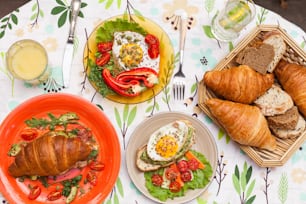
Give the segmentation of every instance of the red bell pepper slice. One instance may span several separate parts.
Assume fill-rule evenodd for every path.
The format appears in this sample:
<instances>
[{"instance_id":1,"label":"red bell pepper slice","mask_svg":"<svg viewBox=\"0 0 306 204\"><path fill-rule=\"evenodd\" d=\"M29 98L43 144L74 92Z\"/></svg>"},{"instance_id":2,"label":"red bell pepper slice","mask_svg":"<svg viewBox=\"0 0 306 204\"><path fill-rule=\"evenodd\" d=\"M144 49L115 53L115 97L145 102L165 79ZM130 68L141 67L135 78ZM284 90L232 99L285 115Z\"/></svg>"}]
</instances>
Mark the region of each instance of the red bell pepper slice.
<instances>
[{"instance_id":1,"label":"red bell pepper slice","mask_svg":"<svg viewBox=\"0 0 306 204\"><path fill-rule=\"evenodd\" d=\"M110 88L117 93L124 96L131 97L137 96L140 95L141 89L139 82L137 82L134 80L132 84L130 83L122 83L119 81L118 81L113 77L108 69L103 69L102 73L102 77L109 88Z\"/></svg>"}]
</instances>

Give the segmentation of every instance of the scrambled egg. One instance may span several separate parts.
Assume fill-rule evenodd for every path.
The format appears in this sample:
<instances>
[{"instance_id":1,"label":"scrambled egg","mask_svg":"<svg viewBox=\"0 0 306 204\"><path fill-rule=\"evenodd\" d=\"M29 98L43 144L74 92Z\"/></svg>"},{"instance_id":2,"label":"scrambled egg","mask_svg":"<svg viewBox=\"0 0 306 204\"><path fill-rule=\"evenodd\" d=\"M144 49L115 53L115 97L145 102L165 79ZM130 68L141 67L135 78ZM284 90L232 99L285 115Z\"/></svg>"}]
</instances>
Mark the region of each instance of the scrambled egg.
<instances>
[{"instance_id":1,"label":"scrambled egg","mask_svg":"<svg viewBox=\"0 0 306 204\"><path fill-rule=\"evenodd\" d=\"M126 70L134 68L143 67L148 67L153 69L158 72L159 68L160 56L155 59L151 59L148 54L148 46L145 41L145 37L138 33L129 31L125 31L123 32L115 32L114 35L113 48L112 46L113 53L113 57L116 65Z\"/></svg>"}]
</instances>

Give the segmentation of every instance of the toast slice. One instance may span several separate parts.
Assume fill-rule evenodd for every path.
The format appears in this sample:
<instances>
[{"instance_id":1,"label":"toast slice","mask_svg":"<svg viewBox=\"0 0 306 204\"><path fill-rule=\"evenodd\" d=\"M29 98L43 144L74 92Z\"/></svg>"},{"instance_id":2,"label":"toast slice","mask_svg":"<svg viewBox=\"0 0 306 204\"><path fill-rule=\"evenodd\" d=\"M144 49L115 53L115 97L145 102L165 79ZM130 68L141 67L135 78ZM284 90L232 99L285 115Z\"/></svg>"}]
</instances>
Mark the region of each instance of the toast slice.
<instances>
[{"instance_id":1,"label":"toast slice","mask_svg":"<svg viewBox=\"0 0 306 204\"><path fill-rule=\"evenodd\" d=\"M293 107L284 113L284 114L272 116L268 116L267 118L268 124L270 128L283 129L295 129L299 119L299 114L298 110L296 106L293 106Z\"/></svg>"}]
</instances>

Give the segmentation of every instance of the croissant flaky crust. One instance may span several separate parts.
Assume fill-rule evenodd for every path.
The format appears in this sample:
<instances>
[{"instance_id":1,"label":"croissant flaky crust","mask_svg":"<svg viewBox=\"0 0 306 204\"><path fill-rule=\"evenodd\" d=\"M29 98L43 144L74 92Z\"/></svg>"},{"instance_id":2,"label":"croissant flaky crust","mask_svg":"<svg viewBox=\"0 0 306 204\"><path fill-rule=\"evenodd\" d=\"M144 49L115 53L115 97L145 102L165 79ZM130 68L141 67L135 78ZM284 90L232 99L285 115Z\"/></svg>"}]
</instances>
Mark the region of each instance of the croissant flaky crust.
<instances>
[{"instance_id":1,"label":"croissant flaky crust","mask_svg":"<svg viewBox=\"0 0 306 204\"><path fill-rule=\"evenodd\" d=\"M27 175L48 176L54 176L59 174L71 168L76 162L86 160L91 152L91 147L84 142L78 138L67 138L63 136L50 136L42 136L29 143L24 147L20 151L16 156L14 162L9 166L8 170L11 175L15 177L23 176Z\"/></svg>"},{"instance_id":2,"label":"croissant flaky crust","mask_svg":"<svg viewBox=\"0 0 306 204\"><path fill-rule=\"evenodd\" d=\"M292 98L294 102L298 107L299 111L306 117L306 67L297 64L291 63L289 63L283 60L281 60L274 71L277 78L284 89Z\"/></svg>"},{"instance_id":3,"label":"croissant flaky crust","mask_svg":"<svg viewBox=\"0 0 306 204\"><path fill-rule=\"evenodd\" d=\"M274 136L272 136L265 118L260 111L259 107L229 101L213 98L212 99L208 99L205 103L214 117L226 131L232 139L242 145L246 145L272 150L276 149L276 140Z\"/></svg>"},{"instance_id":4,"label":"croissant flaky crust","mask_svg":"<svg viewBox=\"0 0 306 204\"><path fill-rule=\"evenodd\" d=\"M274 81L274 74L266 74L264 75L257 72L251 68L245 65L240 65L240 66L227 69L219 70L215 70L206 72L204 76L204 81L205 85L209 88L216 94L223 97L225 99L246 104L250 104L260 96L264 94L272 85Z\"/></svg>"}]
</instances>

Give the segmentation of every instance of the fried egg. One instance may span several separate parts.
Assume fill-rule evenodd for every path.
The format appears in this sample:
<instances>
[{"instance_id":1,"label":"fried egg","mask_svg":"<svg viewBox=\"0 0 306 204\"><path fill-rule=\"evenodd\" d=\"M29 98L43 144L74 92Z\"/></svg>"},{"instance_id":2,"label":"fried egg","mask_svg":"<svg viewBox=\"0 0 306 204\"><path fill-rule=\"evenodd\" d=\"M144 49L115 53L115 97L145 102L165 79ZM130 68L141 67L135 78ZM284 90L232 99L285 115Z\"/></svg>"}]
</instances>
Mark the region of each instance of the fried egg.
<instances>
[{"instance_id":1,"label":"fried egg","mask_svg":"<svg viewBox=\"0 0 306 204\"><path fill-rule=\"evenodd\" d=\"M150 158L155 161L169 161L173 160L180 151L185 143L188 131L188 126L182 121L177 121L170 123L162 127L157 130L151 135L147 144L147 153Z\"/></svg>"},{"instance_id":2,"label":"fried egg","mask_svg":"<svg viewBox=\"0 0 306 204\"><path fill-rule=\"evenodd\" d=\"M148 67L153 69L158 72L159 68L160 57L159 56L155 59L150 59L148 52L148 46L145 41L145 37L139 33L128 31L122 32L115 32L114 35L113 48L112 46L114 62L116 63L116 65L126 70L134 68L143 67Z\"/></svg>"}]
</instances>

